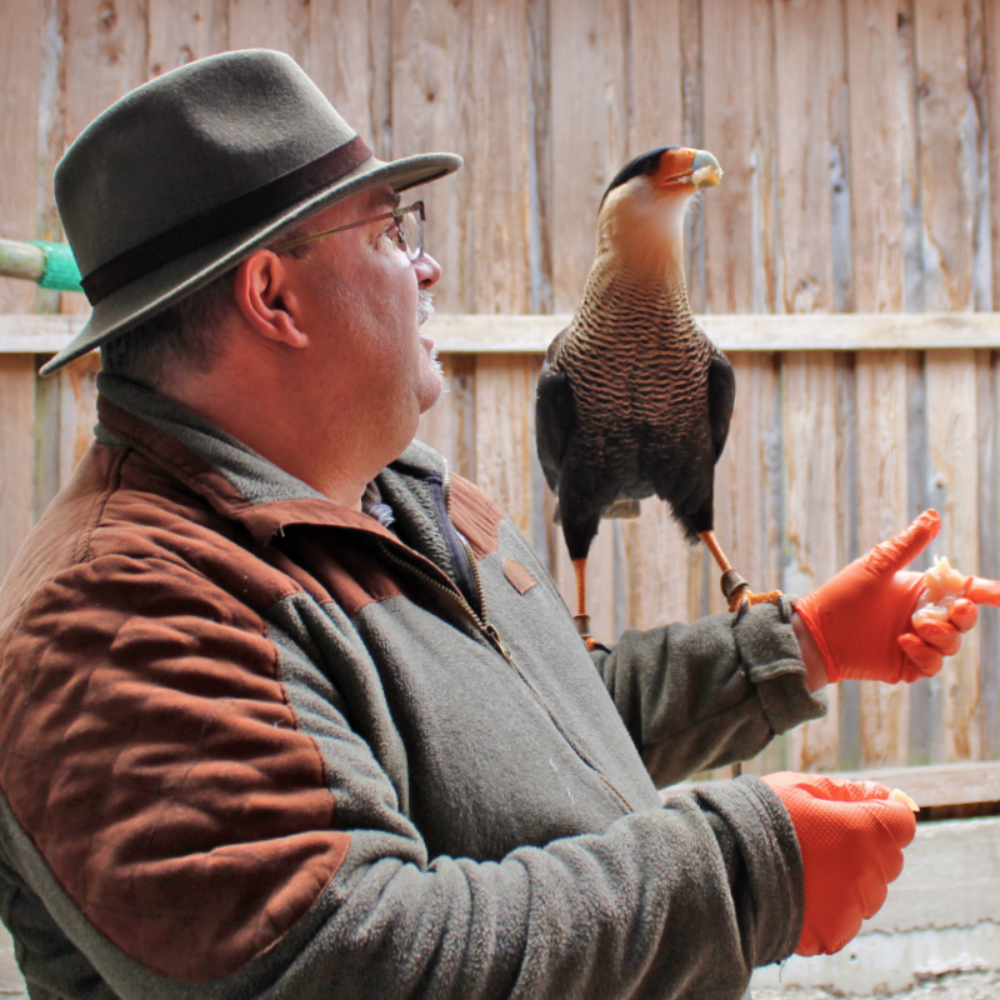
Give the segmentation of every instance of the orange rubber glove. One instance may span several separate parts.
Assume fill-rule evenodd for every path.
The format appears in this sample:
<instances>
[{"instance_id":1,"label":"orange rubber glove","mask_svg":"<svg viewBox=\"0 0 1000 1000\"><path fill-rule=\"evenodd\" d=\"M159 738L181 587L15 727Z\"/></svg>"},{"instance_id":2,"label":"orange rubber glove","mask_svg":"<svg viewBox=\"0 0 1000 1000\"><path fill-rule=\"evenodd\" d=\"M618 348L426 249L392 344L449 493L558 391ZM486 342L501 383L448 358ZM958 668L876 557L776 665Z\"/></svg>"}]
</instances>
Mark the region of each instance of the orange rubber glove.
<instances>
[{"instance_id":1,"label":"orange rubber glove","mask_svg":"<svg viewBox=\"0 0 1000 1000\"><path fill-rule=\"evenodd\" d=\"M873 916L886 900L887 884L899 876L903 866L902 848L914 839L916 817L908 805L888 798L891 790L877 782L837 779L819 775L780 772L763 778L777 794L791 817L801 851L804 873L804 922L795 953L802 955L833 954L842 948L857 934L863 919Z\"/></svg>"},{"instance_id":2,"label":"orange rubber glove","mask_svg":"<svg viewBox=\"0 0 1000 1000\"><path fill-rule=\"evenodd\" d=\"M948 622L926 619L914 629L911 619L924 588L924 574L902 570L928 546L940 529L940 518L934 510L926 511L898 536L875 547L866 555L852 562L825 584L795 604L795 610L809 630L822 657L829 682L846 679L912 682L940 671L944 656L954 655L961 644L961 634L973 627L978 616L977 603L1000 604L1000 584L974 577L967 578L965 595L953 604Z\"/></svg>"}]
</instances>

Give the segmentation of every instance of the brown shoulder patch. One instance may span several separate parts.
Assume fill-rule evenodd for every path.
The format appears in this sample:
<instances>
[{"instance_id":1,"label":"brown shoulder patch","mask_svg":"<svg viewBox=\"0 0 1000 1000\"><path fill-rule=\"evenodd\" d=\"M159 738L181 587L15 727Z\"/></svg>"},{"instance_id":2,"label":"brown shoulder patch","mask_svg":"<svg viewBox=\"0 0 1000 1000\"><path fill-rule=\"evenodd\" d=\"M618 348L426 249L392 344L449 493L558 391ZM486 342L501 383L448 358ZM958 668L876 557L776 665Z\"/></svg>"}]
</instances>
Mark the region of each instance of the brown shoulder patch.
<instances>
[{"instance_id":1,"label":"brown shoulder patch","mask_svg":"<svg viewBox=\"0 0 1000 1000\"><path fill-rule=\"evenodd\" d=\"M473 484L461 477L453 475L451 490L451 514L454 525L468 540L477 559L482 559L499 548L499 526L506 516L495 503Z\"/></svg>"},{"instance_id":2,"label":"brown shoulder patch","mask_svg":"<svg viewBox=\"0 0 1000 1000\"><path fill-rule=\"evenodd\" d=\"M524 594L536 585L538 581L534 577L527 569L515 560L508 558L503 563L504 574L508 580L520 594Z\"/></svg>"},{"instance_id":3,"label":"brown shoulder patch","mask_svg":"<svg viewBox=\"0 0 1000 1000\"><path fill-rule=\"evenodd\" d=\"M97 929L129 956L175 981L201 982L229 975L271 947L307 912L343 863L351 835L335 827L335 807L319 748L299 726L278 674L277 652L261 619L246 603L166 556L146 558L109 554L63 571L35 593L8 639L0 670L0 783L15 815L71 898Z\"/></svg>"}]
</instances>

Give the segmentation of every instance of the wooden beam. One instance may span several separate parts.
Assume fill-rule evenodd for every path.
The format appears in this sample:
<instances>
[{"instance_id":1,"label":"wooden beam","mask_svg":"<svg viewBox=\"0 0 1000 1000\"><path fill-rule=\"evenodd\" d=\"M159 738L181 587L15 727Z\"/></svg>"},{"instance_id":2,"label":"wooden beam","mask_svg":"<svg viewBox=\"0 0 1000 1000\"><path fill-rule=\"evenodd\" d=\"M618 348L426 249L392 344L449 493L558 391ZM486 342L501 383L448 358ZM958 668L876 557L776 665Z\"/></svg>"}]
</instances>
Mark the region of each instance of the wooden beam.
<instances>
[{"instance_id":1,"label":"wooden beam","mask_svg":"<svg viewBox=\"0 0 1000 1000\"><path fill-rule=\"evenodd\" d=\"M921 808L979 804L1000 802L1000 762L979 761L915 767L880 768L855 772L843 772L835 775L853 780L875 780L891 788L900 788L913 798Z\"/></svg>"},{"instance_id":2,"label":"wooden beam","mask_svg":"<svg viewBox=\"0 0 1000 1000\"><path fill-rule=\"evenodd\" d=\"M699 318L699 323L722 350L778 352L798 350L868 351L873 350L1000 349L1000 313L913 313L909 314L707 315ZM569 315L502 315L466 314L435 316L426 327L442 354L518 353L542 353L569 321ZM0 353L51 353L62 349L86 322L86 316L54 315L0 315Z\"/></svg>"}]
</instances>

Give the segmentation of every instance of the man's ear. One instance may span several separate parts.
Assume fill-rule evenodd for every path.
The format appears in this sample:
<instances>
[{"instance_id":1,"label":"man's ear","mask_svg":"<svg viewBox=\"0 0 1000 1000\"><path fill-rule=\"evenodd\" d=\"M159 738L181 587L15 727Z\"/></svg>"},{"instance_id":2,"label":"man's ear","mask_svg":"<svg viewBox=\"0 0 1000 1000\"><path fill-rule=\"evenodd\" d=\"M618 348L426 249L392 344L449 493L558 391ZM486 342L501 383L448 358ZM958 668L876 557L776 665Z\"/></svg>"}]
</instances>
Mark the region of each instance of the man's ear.
<instances>
[{"instance_id":1,"label":"man's ear","mask_svg":"<svg viewBox=\"0 0 1000 1000\"><path fill-rule=\"evenodd\" d=\"M289 286L290 274L281 258L270 250L263 249L255 252L239 264L235 272L234 293L238 310L254 332L270 340L300 349L308 346L308 337L297 325L295 311L297 297Z\"/></svg>"}]
</instances>

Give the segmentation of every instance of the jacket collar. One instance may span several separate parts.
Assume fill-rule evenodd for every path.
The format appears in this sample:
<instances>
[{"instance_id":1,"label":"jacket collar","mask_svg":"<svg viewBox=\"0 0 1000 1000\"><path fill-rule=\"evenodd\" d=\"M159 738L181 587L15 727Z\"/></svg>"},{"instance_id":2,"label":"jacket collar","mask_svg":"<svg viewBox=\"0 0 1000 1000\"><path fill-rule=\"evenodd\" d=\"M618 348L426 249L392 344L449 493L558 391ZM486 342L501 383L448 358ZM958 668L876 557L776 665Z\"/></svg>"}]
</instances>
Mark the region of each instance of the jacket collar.
<instances>
[{"instance_id":1,"label":"jacket collar","mask_svg":"<svg viewBox=\"0 0 1000 1000\"><path fill-rule=\"evenodd\" d=\"M135 449L208 502L220 515L244 525L258 543L267 544L277 534L294 525L330 526L362 531L398 544L396 536L364 513L337 504L187 408L135 382L103 373L98 375L98 440L106 444L123 444ZM424 474L444 474L443 461L431 449L414 442L391 467L398 474L413 468Z\"/></svg>"}]
</instances>

